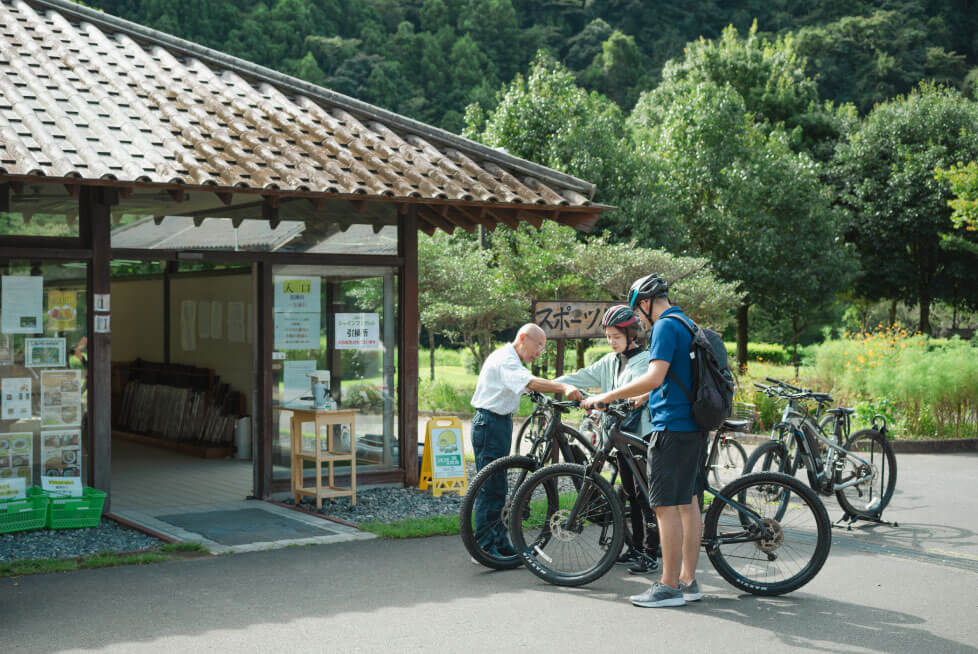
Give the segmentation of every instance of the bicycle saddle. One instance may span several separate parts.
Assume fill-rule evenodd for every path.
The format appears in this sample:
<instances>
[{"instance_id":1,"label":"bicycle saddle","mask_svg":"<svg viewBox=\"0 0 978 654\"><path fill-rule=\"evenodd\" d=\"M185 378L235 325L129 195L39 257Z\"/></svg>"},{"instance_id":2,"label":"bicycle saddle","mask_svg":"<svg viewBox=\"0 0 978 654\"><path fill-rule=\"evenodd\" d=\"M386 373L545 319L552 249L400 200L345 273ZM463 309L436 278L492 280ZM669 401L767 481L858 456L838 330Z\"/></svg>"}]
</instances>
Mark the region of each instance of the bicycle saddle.
<instances>
[{"instance_id":1,"label":"bicycle saddle","mask_svg":"<svg viewBox=\"0 0 978 654\"><path fill-rule=\"evenodd\" d=\"M723 431L736 432L747 432L751 421L749 420L736 420L726 419L721 428Z\"/></svg>"},{"instance_id":2,"label":"bicycle saddle","mask_svg":"<svg viewBox=\"0 0 978 654\"><path fill-rule=\"evenodd\" d=\"M852 415L856 412L854 408L842 407L837 407L826 410L826 414L827 413L834 415Z\"/></svg>"}]
</instances>

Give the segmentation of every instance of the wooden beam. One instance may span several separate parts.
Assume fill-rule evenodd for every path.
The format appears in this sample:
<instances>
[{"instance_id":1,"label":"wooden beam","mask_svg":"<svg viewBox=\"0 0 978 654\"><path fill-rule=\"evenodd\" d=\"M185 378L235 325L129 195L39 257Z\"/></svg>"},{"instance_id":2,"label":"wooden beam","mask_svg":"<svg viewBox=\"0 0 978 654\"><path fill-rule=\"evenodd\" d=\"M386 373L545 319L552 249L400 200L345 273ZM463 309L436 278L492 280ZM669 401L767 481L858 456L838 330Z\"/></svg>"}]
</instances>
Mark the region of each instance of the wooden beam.
<instances>
[{"instance_id":1,"label":"wooden beam","mask_svg":"<svg viewBox=\"0 0 978 654\"><path fill-rule=\"evenodd\" d=\"M398 307L400 312L398 347L398 371L399 423L398 428L401 462L405 472L405 486L416 486L418 482L418 382L419 369L418 354L419 313L418 246L418 208L412 206L405 217L401 220L398 240L399 252L404 262L400 270Z\"/></svg>"},{"instance_id":2,"label":"wooden beam","mask_svg":"<svg viewBox=\"0 0 978 654\"><path fill-rule=\"evenodd\" d=\"M475 222L469 219L454 207L447 205L440 205L439 213L448 220L458 225L470 233L474 232L477 226Z\"/></svg>"},{"instance_id":3,"label":"wooden beam","mask_svg":"<svg viewBox=\"0 0 978 654\"><path fill-rule=\"evenodd\" d=\"M522 210L517 210L517 219L528 223L539 230L542 226L543 218L535 213L520 209Z\"/></svg>"},{"instance_id":4,"label":"wooden beam","mask_svg":"<svg viewBox=\"0 0 978 654\"><path fill-rule=\"evenodd\" d=\"M325 202L323 198L316 197L318 198L307 198L309 202L313 208L316 212L322 211L325 206Z\"/></svg>"},{"instance_id":5,"label":"wooden beam","mask_svg":"<svg viewBox=\"0 0 978 654\"><path fill-rule=\"evenodd\" d=\"M518 229L518 221L515 216L511 211L504 209L490 209L486 208L486 214L493 219L504 224L508 227L514 230Z\"/></svg>"},{"instance_id":6,"label":"wooden beam","mask_svg":"<svg viewBox=\"0 0 978 654\"><path fill-rule=\"evenodd\" d=\"M280 222L279 209L279 201L277 196L263 196L262 211L262 219L269 221L272 230L276 229Z\"/></svg>"},{"instance_id":7,"label":"wooden beam","mask_svg":"<svg viewBox=\"0 0 978 654\"><path fill-rule=\"evenodd\" d=\"M180 188L178 189L168 189L167 192L175 202L180 203L184 202L186 198L186 194L184 189Z\"/></svg>"},{"instance_id":8,"label":"wooden beam","mask_svg":"<svg viewBox=\"0 0 978 654\"><path fill-rule=\"evenodd\" d=\"M418 216L418 227L429 236L433 235L436 228L433 224L424 219L420 216Z\"/></svg>"},{"instance_id":9,"label":"wooden beam","mask_svg":"<svg viewBox=\"0 0 978 654\"><path fill-rule=\"evenodd\" d=\"M364 213L366 206L366 200L361 200L350 200L350 202L354 208L357 213Z\"/></svg>"},{"instance_id":10,"label":"wooden beam","mask_svg":"<svg viewBox=\"0 0 978 654\"><path fill-rule=\"evenodd\" d=\"M225 206L229 206L232 202L233 198L233 194L230 192L219 191L214 193L218 198Z\"/></svg>"},{"instance_id":11,"label":"wooden beam","mask_svg":"<svg viewBox=\"0 0 978 654\"><path fill-rule=\"evenodd\" d=\"M80 190L80 184L65 184L64 186L70 197L77 200L79 198Z\"/></svg>"},{"instance_id":12,"label":"wooden beam","mask_svg":"<svg viewBox=\"0 0 978 654\"><path fill-rule=\"evenodd\" d=\"M487 228L490 230L494 230L498 223L484 214L486 213L479 211L475 211L470 208L459 206L453 206L452 210L456 212L471 222L472 222Z\"/></svg>"},{"instance_id":13,"label":"wooden beam","mask_svg":"<svg viewBox=\"0 0 978 654\"><path fill-rule=\"evenodd\" d=\"M119 193L121 198L127 200L131 199L133 195L134 187L129 186L119 188Z\"/></svg>"},{"instance_id":14,"label":"wooden beam","mask_svg":"<svg viewBox=\"0 0 978 654\"><path fill-rule=\"evenodd\" d=\"M254 494L259 498L264 499L269 497L272 491L273 475L273 443L279 433L279 425L273 423L274 413L272 405L272 357L274 346L273 287L272 264L268 262L258 262L253 268L255 287L255 346L258 365L255 374L258 395L256 411L257 434L253 435L257 442L254 478Z\"/></svg>"},{"instance_id":15,"label":"wooden beam","mask_svg":"<svg viewBox=\"0 0 978 654\"><path fill-rule=\"evenodd\" d=\"M439 215L426 205L422 205L417 207L416 215L431 224L447 233L452 234L458 225Z\"/></svg>"},{"instance_id":16,"label":"wooden beam","mask_svg":"<svg viewBox=\"0 0 978 654\"><path fill-rule=\"evenodd\" d=\"M0 212L10 212L10 198L11 184L7 182L0 183Z\"/></svg>"}]
</instances>

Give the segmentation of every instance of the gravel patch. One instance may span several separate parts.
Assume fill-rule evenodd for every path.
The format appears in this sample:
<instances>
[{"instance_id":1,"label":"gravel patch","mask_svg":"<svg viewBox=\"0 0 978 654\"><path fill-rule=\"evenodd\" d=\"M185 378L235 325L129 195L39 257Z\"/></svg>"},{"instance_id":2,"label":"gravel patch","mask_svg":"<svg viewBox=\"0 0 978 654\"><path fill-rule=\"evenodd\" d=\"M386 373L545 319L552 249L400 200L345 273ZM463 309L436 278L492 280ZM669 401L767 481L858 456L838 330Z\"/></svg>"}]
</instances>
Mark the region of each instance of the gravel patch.
<instances>
[{"instance_id":1,"label":"gravel patch","mask_svg":"<svg viewBox=\"0 0 978 654\"><path fill-rule=\"evenodd\" d=\"M433 497L429 491L420 491L415 488L373 488L357 492L357 505L351 505L349 498L338 498L331 500L324 500L322 508L317 511L310 499L304 497L300 506L304 509L317 512L323 515L344 520L356 524L375 521L390 523L410 518L424 518L439 515L458 515L463 498L456 492L445 493L438 497ZM475 476L475 463L466 463L469 481ZM284 501L287 505L295 503L291 498Z\"/></svg>"},{"instance_id":2,"label":"gravel patch","mask_svg":"<svg viewBox=\"0 0 978 654\"><path fill-rule=\"evenodd\" d=\"M92 528L53 530L45 529L4 534L0 534L0 561L53 558L63 559L101 553L106 551L117 552L127 552L141 550L163 545L163 541L103 518L99 526Z\"/></svg>"}]
</instances>

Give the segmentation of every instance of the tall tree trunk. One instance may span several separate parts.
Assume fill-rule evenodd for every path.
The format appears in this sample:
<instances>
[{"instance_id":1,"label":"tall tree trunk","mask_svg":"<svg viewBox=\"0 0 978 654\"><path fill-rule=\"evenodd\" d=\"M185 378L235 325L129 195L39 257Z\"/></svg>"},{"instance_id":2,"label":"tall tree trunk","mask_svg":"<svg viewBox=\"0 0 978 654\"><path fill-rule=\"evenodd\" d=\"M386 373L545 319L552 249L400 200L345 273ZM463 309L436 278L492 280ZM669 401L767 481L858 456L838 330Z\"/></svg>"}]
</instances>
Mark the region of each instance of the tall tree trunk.
<instances>
[{"instance_id":1,"label":"tall tree trunk","mask_svg":"<svg viewBox=\"0 0 978 654\"><path fill-rule=\"evenodd\" d=\"M429 340L430 376L430 380L434 382L435 376L435 339L434 334L429 328L428 332Z\"/></svg>"},{"instance_id":2,"label":"tall tree trunk","mask_svg":"<svg viewBox=\"0 0 978 654\"><path fill-rule=\"evenodd\" d=\"M737 360L739 372L744 375L747 371L748 343L748 314L749 304L744 301L738 308L736 319L737 321Z\"/></svg>"},{"instance_id":3,"label":"tall tree trunk","mask_svg":"<svg viewBox=\"0 0 978 654\"><path fill-rule=\"evenodd\" d=\"M590 339L582 338L577 341L576 364L578 370L585 367L585 353L587 348L590 344Z\"/></svg>"},{"instance_id":4,"label":"tall tree trunk","mask_svg":"<svg viewBox=\"0 0 978 654\"><path fill-rule=\"evenodd\" d=\"M929 318L932 298L930 284L931 275L926 273L922 273L920 278L919 291L919 305L920 313L918 330L925 335L931 335L931 327Z\"/></svg>"},{"instance_id":5,"label":"tall tree trunk","mask_svg":"<svg viewBox=\"0 0 978 654\"><path fill-rule=\"evenodd\" d=\"M889 323L892 328L896 323L896 313L898 300L894 298L891 302L889 310Z\"/></svg>"},{"instance_id":6,"label":"tall tree trunk","mask_svg":"<svg viewBox=\"0 0 978 654\"><path fill-rule=\"evenodd\" d=\"M798 325L798 319L795 315L792 319L793 343L793 360L795 372L794 377L795 381L799 379L800 371L799 373L800 365L798 354L798 337L800 331Z\"/></svg>"}]
</instances>

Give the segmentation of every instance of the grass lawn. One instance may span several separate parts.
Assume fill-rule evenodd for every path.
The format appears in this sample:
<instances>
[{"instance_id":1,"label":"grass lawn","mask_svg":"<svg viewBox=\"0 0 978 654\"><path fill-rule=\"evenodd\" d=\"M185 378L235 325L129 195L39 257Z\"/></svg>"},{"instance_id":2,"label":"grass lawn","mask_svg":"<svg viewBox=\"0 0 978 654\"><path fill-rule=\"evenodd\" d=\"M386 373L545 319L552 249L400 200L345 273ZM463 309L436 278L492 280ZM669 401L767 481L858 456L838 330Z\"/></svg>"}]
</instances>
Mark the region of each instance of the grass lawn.
<instances>
[{"instance_id":1,"label":"grass lawn","mask_svg":"<svg viewBox=\"0 0 978 654\"><path fill-rule=\"evenodd\" d=\"M127 565L139 565L191 558L197 558L201 556L209 556L209 552L202 545L195 543L176 543L161 546L145 552L127 553L104 552L97 554L67 559L35 559L0 562L0 577L14 577L33 574L42 574Z\"/></svg>"}]
</instances>

